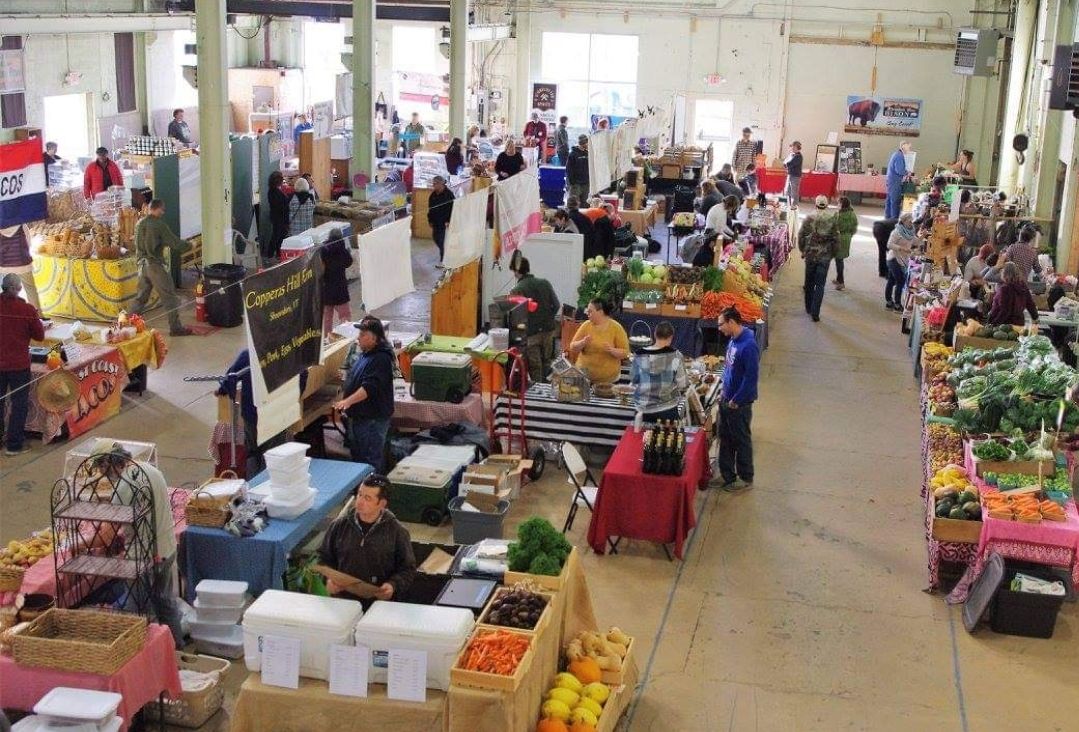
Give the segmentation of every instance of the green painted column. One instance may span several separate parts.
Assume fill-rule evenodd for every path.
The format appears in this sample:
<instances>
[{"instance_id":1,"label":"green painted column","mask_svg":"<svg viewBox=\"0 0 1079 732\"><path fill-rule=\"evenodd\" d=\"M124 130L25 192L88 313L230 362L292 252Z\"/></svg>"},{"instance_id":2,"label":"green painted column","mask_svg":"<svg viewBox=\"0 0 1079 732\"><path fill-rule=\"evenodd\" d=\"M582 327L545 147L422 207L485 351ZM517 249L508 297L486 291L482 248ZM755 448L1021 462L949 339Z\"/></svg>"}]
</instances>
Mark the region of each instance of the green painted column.
<instances>
[{"instance_id":1,"label":"green painted column","mask_svg":"<svg viewBox=\"0 0 1079 732\"><path fill-rule=\"evenodd\" d=\"M231 162L229 142L229 104L228 100L226 36L227 29L225 0L199 0L196 4L196 35L198 66L198 90L200 137L200 173L203 264L232 262L231 231Z\"/></svg>"},{"instance_id":2,"label":"green painted column","mask_svg":"<svg viewBox=\"0 0 1079 732\"><path fill-rule=\"evenodd\" d=\"M356 200L366 200L365 188L358 183L362 177L373 181L375 172L375 147L373 129L374 99L374 52L375 0L353 0L353 44L352 67L353 97L353 123L352 156L350 171L353 196Z\"/></svg>"}]
</instances>

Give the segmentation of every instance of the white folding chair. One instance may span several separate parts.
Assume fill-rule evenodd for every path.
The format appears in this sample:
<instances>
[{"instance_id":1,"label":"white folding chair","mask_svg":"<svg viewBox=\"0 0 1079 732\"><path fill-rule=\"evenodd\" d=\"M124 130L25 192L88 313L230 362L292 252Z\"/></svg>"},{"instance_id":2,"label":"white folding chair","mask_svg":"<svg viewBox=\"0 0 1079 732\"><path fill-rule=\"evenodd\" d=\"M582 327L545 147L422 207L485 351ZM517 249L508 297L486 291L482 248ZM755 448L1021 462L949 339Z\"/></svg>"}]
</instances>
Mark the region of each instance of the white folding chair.
<instances>
[{"instance_id":1,"label":"white folding chair","mask_svg":"<svg viewBox=\"0 0 1079 732\"><path fill-rule=\"evenodd\" d=\"M598 483L575 446L568 442L563 442L560 446L560 453L568 475L567 482L574 486L574 493L563 529L563 534L570 530L574 521L578 509L582 504L592 513L598 494ZM612 554L617 552L617 542L608 539Z\"/></svg>"}]
</instances>

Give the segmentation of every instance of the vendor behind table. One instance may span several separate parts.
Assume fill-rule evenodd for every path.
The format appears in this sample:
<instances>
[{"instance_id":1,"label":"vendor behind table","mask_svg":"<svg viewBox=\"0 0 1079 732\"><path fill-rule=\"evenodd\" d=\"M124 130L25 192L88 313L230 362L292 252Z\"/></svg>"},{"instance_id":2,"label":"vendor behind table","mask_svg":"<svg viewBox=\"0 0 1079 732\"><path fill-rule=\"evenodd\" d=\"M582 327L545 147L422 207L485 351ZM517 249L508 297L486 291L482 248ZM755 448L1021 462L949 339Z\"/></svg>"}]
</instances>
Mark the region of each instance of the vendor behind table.
<instances>
[{"instance_id":1,"label":"vendor behind table","mask_svg":"<svg viewBox=\"0 0 1079 732\"><path fill-rule=\"evenodd\" d=\"M610 304L601 299L597 298L590 302L586 308L587 321L579 327L570 345L570 351L578 356L576 366L586 374L590 381L598 383L615 383L620 375L621 362L629 355L628 337L622 326L609 316Z\"/></svg>"},{"instance_id":2,"label":"vendor behind table","mask_svg":"<svg viewBox=\"0 0 1079 732\"><path fill-rule=\"evenodd\" d=\"M528 313L528 322L526 356L529 372L529 378L533 383L546 380L554 354L554 341L560 304L558 297L549 281L535 276L531 272L529 259L521 258L516 268L517 284L511 291L510 295L526 297L535 302L537 306L535 310Z\"/></svg>"}]
</instances>

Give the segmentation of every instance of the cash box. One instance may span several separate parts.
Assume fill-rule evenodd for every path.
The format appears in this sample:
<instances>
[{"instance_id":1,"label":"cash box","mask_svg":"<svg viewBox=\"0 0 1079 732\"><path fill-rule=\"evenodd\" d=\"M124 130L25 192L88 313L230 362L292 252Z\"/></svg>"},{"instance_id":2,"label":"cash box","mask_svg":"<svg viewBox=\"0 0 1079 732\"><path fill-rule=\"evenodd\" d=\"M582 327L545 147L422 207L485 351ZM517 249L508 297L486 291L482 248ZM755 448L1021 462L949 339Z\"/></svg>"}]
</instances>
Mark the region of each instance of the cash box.
<instances>
[{"instance_id":1,"label":"cash box","mask_svg":"<svg viewBox=\"0 0 1079 732\"><path fill-rule=\"evenodd\" d=\"M415 356L411 362L412 396L415 400L459 403L471 392L472 380L472 358L467 354L454 354L431 352L424 352Z\"/></svg>"}]
</instances>

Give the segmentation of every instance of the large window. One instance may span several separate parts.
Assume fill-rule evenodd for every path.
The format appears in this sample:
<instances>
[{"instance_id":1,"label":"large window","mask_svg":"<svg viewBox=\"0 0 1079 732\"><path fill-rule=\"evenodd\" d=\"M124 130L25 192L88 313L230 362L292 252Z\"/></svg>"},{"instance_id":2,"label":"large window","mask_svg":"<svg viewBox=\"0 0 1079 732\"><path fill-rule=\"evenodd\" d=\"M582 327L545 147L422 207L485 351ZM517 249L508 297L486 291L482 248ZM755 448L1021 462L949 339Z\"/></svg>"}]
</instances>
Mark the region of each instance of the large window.
<instances>
[{"instance_id":1,"label":"large window","mask_svg":"<svg viewBox=\"0 0 1079 732\"><path fill-rule=\"evenodd\" d=\"M557 113L570 117L570 126L576 128L591 127L593 117L623 118L637 116L636 93L638 50L638 36L619 35L545 32L542 38L542 81L557 83Z\"/></svg>"}]
</instances>

